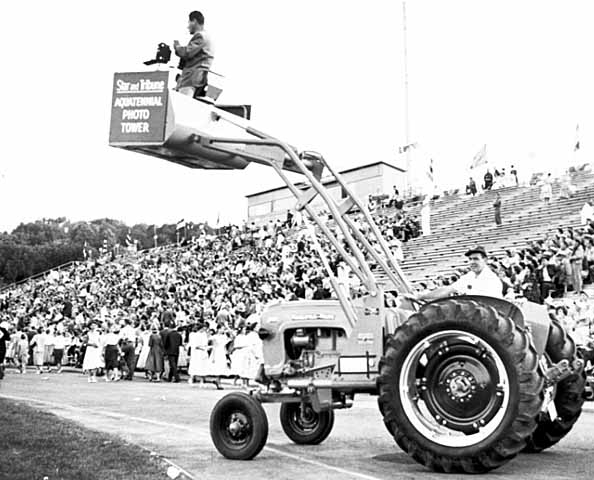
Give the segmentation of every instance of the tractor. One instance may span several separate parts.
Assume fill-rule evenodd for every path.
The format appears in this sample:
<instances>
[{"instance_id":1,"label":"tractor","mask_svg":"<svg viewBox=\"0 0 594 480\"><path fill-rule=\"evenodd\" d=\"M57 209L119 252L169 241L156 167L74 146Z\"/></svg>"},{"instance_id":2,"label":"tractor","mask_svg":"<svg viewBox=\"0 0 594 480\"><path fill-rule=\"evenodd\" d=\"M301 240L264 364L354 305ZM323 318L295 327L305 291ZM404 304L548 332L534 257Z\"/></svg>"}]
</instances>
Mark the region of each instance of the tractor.
<instances>
[{"instance_id":1,"label":"tractor","mask_svg":"<svg viewBox=\"0 0 594 480\"><path fill-rule=\"evenodd\" d=\"M259 386L249 392L230 392L219 400L210 416L210 432L215 448L227 459L250 460L257 456L267 442L268 422L262 403L281 402L280 421L285 434L298 445L316 445L325 440L333 429L335 409L351 408L358 393L376 395L386 429L401 449L418 462L435 471L479 473L495 469L522 452L539 452L556 444L570 431L582 411L586 378L574 341L544 306L525 302L520 305L501 299L479 296L458 296L417 304L408 297L414 290L398 264L369 211L335 169L318 153L303 151L251 126L250 106L217 104L221 88L208 86L203 97L191 98L172 89L172 71L162 70L115 74L109 145L200 169L243 169L253 162L273 168L296 198L296 208L316 226L312 239L334 290L335 300L281 301L267 305L261 316L259 335L263 343L263 361L256 379ZM354 296L334 276L327 259L329 249L340 256L363 287L360 293ZM328 178L339 184L342 194L338 196L325 188ZM332 224L318 214L314 198L331 214ZM305 181L295 184L286 171L300 173ZM388 281L377 281L379 271Z\"/></svg>"}]
</instances>

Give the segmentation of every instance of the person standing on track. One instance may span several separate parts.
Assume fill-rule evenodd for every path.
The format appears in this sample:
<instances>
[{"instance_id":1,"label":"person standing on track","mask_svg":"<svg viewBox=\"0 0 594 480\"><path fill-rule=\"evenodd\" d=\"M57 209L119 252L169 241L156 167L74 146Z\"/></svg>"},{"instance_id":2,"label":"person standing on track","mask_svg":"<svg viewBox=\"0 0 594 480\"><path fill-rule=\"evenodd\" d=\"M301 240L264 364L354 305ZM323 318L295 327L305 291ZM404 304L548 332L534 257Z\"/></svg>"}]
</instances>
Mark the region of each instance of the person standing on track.
<instances>
[{"instance_id":1,"label":"person standing on track","mask_svg":"<svg viewBox=\"0 0 594 480\"><path fill-rule=\"evenodd\" d=\"M82 369L88 372L88 383L97 383L96 373L98 369L103 368L103 362L101 358L102 346L101 335L98 328L98 324L95 322L90 323L90 330L87 335L85 354Z\"/></svg>"},{"instance_id":2,"label":"person standing on track","mask_svg":"<svg viewBox=\"0 0 594 480\"><path fill-rule=\"evenodd\" d=\"M62 363L64 352L66 339L62 331L56 331L56 334L54 336L53 362L55 364L57 373L62 373Z\"/></svg>"},{"instance_id":3,"label":"person standing on track","mask_svg":"<svg viewBox=\"0 0 594 480\"><path fill-rule=\"evenodd\" d=\"M0 325L0 379L4 378L4 363L7 347L7 343L9 339L8 325L7 322L2 322Z\"/></svg>"},{"instance_id":4,"label":"person standing on track","mask_svg":"<svg viewBox=\"0 0 594 480\"><path fill-rule=\"evenodd\" d=\"M169 366L169 373L167 379L170 382L178 383L181 380L179 379L178 364L179 352L183 342L182 336L177 329L171 328L165 337L164 348L166 357L167 355Z\"/></svg>"},{"instance_id":5,"label":"person standing on track","mask_svg":"<svg viewBox=\"0 0 594 480\"><path fill-rule=\"evenodd\" d=\"M159 382L161 374L164 368L163 351L164 351L162 338L156 325L154 325L152 329L148 344L150 349L147 358L145 367L149 375L149 381Z\"/></svg>"},{"instance_id":6,"label":"person standing on track","mask_svg":"<svg viewBox=\"0 0 594 480\"><path fill-rule=\"evenodd\" d=\"M37 374L41 374L43 370L44 364L44 358L46 346L46 336L41 326L38 330L37 334L34 335L30 343L33 348L33 362L37 370Z\"/></svg>"},{"instance_id":7,"label":"person standing on track","mask_svg":"<svg viewBox=\"0 0 594 480\"><path fill-rule=\"evenodd\" d=\"M29 355L29 342L27 336L24 332L19 332L19 337L17 340L15 347L15 361L18 368L21 374L25 374L26 372Z\"/></svg>"},{"instance_id":8,"label":"person standing on track","mask_svg":"<svg viewBox=\"0 0 594 480\"><path fill-rule=\"evenodd\" d=\"M210 374L210 365L209 354L210 350L208 334L204 324L198 323L194 328L189 337L190 359L188 370L189 378L187 383L192 384L194 381L194 377L200 377L202 386L206 377Z\"/></svg>"},{"instance_id":9,"label":"person standing on track","mask_svg":"<svg viewBox=\"0 0 594 480\"><path fill-rule=\"evenodd\" d=\"M110 328L110 332L105 335L103 340L105 364L105 382L119 380L118 360L119 350L118 344L119 342L119 329L115 324Z\"/></svg>"},{"instance_id":10,"label":"person standing on track","mask_svg":"<svg viewBox=\"0 0 594 480\"><path fill-rule=\"evenodd\" d=\"M126 370L124 378L122 379L132 381L133 379L136 363L135 345L129 338L125 338L121 340L121 350L126 367Z\"/></svg>"}]
</instances>

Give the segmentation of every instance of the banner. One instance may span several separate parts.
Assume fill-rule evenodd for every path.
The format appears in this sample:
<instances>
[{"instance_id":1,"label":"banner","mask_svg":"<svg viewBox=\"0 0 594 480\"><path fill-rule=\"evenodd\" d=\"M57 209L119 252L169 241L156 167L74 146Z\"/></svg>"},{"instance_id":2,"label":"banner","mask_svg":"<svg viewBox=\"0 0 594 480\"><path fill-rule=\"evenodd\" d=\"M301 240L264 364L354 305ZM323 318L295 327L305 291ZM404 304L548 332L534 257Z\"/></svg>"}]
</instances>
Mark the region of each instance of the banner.
<instances>
[{"instance_id":1,"label":"banner","mask_svg":"<svg viewBox=\"0 0 594 480\"><path fill-rule=\"evenodd\" d=\"M118 145L137 144L152 144L165 142L165 132L168 94L168 71L155 71L140 73L115 73L114 78L109 143Z\"/></svg>"}]
</instances>

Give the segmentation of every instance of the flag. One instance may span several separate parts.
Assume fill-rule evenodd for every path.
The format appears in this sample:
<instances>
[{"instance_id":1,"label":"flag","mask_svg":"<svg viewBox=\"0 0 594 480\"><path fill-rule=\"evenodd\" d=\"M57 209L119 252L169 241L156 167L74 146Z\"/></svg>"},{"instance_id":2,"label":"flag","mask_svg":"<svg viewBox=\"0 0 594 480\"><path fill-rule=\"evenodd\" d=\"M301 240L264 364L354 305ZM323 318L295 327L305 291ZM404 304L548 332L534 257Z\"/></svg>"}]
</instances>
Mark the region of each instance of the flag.
<instances>
[{"instance_id":1,"label":"flag","mask_svg":"<svg viewBox=\"0 0 594 480\"><path fill-rule=\"evenodd\" d=\"M576 140L574 146L574 151L578 151L580 149L579 130L579 124L577 124L576 127Z\"/></svg>"},{"instance_id":2,"label":"flag","mask_svg":"<svg viewBox=\"0 0 594 480\"><path fill-rule=\"evenodd\" d=\"M176 227L176 231L184 228L185 226L185 220L183 219L178 222L177 223Z\"/></svg>"},{"instance_id":3,"label":"flag","mask_svg":"<svg viewBox=\"0 0 594 480\"><path fill-rule=\"evenodd\" d=\"M217 215L217 219L216 224L218 228L220 221L220 210Z\"/></svg>"},{"instance_id":4,"label":"flag","mask_svg":"<svg viewBox=\"0 0 594 480\"><path fill-rule=\"evenodd\" d=\"M401 146L398 149L398 153L401 154L406 153L406 152L415 148L419 145L415 142L407 145Z\"/></svg>"},{"instance_id":5,"label":"flag","mask_svg":"<svg viewBox=\"0 0 594 480\"><path fill-rule=\"evenodd\" d=\"M430 159L429 167L427 171L427 175L431 183L434 183L434 176L433 163L433 159Z\"/></svg>"},{"instance_id":6,"label":"flag","mask_svg":"<svg viewBox=\"0 0 594 480\"><path fill-rule=\"evenodd\" d=\"M133 246L133 241L131 235L131 231L129 230L126 236L126 243L129 248L132 244Z\"/></svg>"},{"instance_id":7,"label":"flag","mask_svg":"<svg viewBox=\"0 0 594 480\"><path fill-rule=\"evenodd\" d=\"M472 163L470 167L472 169L487 163L486 154L486 143L475 155L473 159Z\"/></svg>"}]
</instances>

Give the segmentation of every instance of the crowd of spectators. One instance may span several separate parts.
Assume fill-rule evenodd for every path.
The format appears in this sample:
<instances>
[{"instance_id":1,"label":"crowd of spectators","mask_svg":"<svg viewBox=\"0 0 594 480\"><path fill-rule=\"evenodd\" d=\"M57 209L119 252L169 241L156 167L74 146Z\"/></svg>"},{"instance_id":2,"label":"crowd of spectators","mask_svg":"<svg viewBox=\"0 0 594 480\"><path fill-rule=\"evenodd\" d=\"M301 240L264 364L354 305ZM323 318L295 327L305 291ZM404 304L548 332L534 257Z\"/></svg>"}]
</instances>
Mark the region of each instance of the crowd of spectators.
<instances>
[{"instance_id":1,"label":"crowd of spectators","mask_svg":"<svg viewBox=\"0 0 594 480\"><path fill-rule=\"evenodd\" d=\"M129 362L131 343L138 368L145 368L151 380L159 380L167 368L167 362L153 360L168 356L167 331L178 330L182 339L179 355L180 365L192 370L192 357L204 357L195 377L220 376L254 377L257 358L261 357L255 331L261 310L266 303L279 299L322 299L332 297L330 281L316 252L312 249L307 228L291 229L286 225L271 223L260 228L227 227L217 236L204 234L180 247L157 249L118 259L104 258L79 263L66 270L54 272L10 289L0 295L0 322L10 337L8 358L21 368L30 360L40 373L52 363L61 365L55 353L63 350L67 359L80 366L86 365L91 374L88 381L96 381L96 369L109 370L106 379L118 379L126 370L135 369ZM336 254L331 253L329 263L336 275L347 268ZM385 232L393 227L385 218L379 222ZM238 365L251 367L239 369L230 364L234 354Z\"/></svg>"},{"instance_id":2,"label":"crowd of spectators","mask_svg":"<svg viewBox=\"0 0 594 480\"><path fill-rule=\"evenodd\" d=\"M146 369L148 379L158 381L164 376L176 381L179 377L175 368L170 373L166 357L173 354L190 373L190 379L212 377L217 385L220 377L254 378L261 355L256 331L263 306L274 300L324 299L333 297L330 281L322 263L310 240L311 228L295 217L285 222L272 222L263 226L226 227L216 235L202 234L181 246L155 249L115 259L101 258L78 263L66 270L56 271L0 293L0 328L10 340L7 358L24 373L27 363L33 363L40 373L53 363L57 371L67 362L83 367L90 371L89 381L95 381L96 370L107 370L106 380L131 379L135 368ZM594 210L590 205L584 227L559 229L521 250L507 250L505 256L489 258L489 266L501 277L506 298L522 297L538 303L548 303L570 292L581 293L584 283L594 283ZM402 243L420 235L418 217L406 213L404 204L396 191L382 204L370 205L377 223L397 259L403 261ZM361 287L340 257L328 243L322 242L328 253L330 268L337 277L346 279L352 292L361 291ZM462 269L419 287L424 288L451 284L466 272ZM352 217L366 237L370 237L359 213ZM324 221L332 229L337 229L329 214Z\"/></svg>"},{"instance_id":3,"label":"crowd of spectators","mask_svg":"<svg viewBox=\"0 0 594 480\"><path fill-rule=\"evenodd\" d=\"M521 249L508 249L501 257L491 256L488 260L488 265L499 277L503 284L503 295L510 300L522 299L546 305L556 311L560 305L565 313L562 318L569 324L570 331L574 331L577 327L581 327L579 337L582 342L589 336L594 317L594 301L583 291L584 285L594 283L594 222L588 221L586 225L580 228L560 228L541 239L529 243L528 247ZM433 289L439 286L452 284L468 270L464 268L460 268L448 275L437 278L435 282L421 282L420 289Z\"/></svg>"},{"instance_id":4,"label":"crowd of spectators","mask_svg":"<svg viewBox=\"0 0 594 480\"><path fill-rule=\"evenodd\" d=\"M502 257L493 256L489 258L489 267L498 274L504 284L504 295L509 297L522 296L533 302L544 303L548 297L559 298L570 292L578 293L582 291L584 284L594 283L594 223L590 222L587 226L580 228L560 228L553 232L545 235L543 239L529 242L528 248L520 249L508 249ZM449 284L466 271L460 268L448 278L440 277L437 282Z\"/></svg>"},{"instance_id":5,"label":"crowd of spectators","mask_svg":"<svg viewBox=\"0 0 594 480\"><path fill-rule=\"evenodd\" d=\"M422 234L421 223L418 215L412 214L396 186L394 186L391 195L383 194L374 196L369 194L367 206L369 210L375 217L388 241L393 238L402 242L406 242L419 236Z\"/></svg>"}]
</instances>

